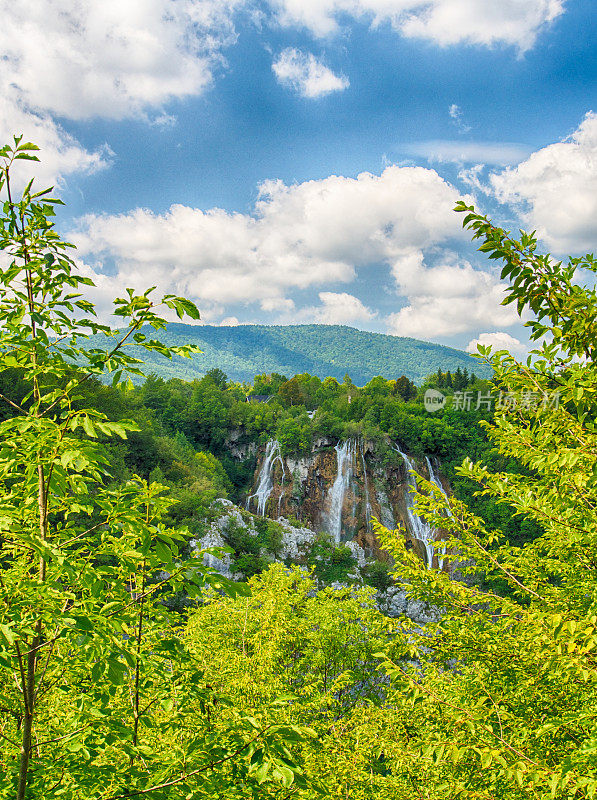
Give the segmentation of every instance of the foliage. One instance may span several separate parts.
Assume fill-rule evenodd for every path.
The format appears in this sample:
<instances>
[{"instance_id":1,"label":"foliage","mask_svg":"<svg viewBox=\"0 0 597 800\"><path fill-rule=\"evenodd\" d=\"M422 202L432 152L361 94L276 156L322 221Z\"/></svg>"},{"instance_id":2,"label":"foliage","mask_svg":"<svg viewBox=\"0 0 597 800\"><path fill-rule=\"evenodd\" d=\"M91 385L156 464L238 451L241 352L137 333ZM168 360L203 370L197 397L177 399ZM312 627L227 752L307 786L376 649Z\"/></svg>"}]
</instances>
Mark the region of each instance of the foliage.
<instances>
[{"instance_id":1,"label":"foliage","mask_svg":"<svg viewBox=\"0 0 597 800\"><path fill-rule=\"evenodd\" d=\"M502 277L512 281L506 302L516 302L520 313L528 309L535 315L527 324L540 347L522 364L503 350L491 355L489 348L479 348L494 368L497 387L523 399L515 409L499 409L487 432L502 458L513 458L525 468L517 473L491 470L467 459L459 472L477 484L480 495L508 505L519 518L531 520L541 534L519 547L513 546L464 505L452 498L450 519L440 512L445 498L419 497L419 510L452 532L450 561L458 561L467 581L453 582L443 573L426 570L399 539L379 527L379 535L402 563L400 578L413 596L443 608L442 620L422 632L413 627L405 631L400 658L387 658L384 665L393 681L396 714L412 720L412 733L404 750L404 764L423 777L418 790L436 798L592 798L597 794L596 715L597 652L597 459L595 333L597 317L596 289L581 285L578 269L596 272L594 257L571 258L566 266L536 252L536 237L523 233L518 241L463 204L458 209L466 214L464 222L482 242L480 250L503 261ZM478 578L508 586L508 596L478 586Z\"/></svg>"},{"instance_id":2,"label":"foliage","mask_svg":"<svg viewBox=\"0 0 597 800\"><path fill-rule=\"evenodd\" d=\"M146 334L147 326L165 330L150 292L115 300L124 330L112 331L93 320L93 306L78 293L84 284L51 221L56 200L28 186L19 202L7 195L0 224L4 261L0 289L0 709L0 797L108 800L138 796L228 800L333 797L360 800L425 798L487 800L583 800L597 795L597 566L597 445L596 292L578 281L579 270L597 271L591 255L562 265L537 253L533 235L515 239L466 206L460 206L483 251L505 263L502 276L512 283L507 300L534 314L528 325L541 347L522 365L505 352L480 351L493 370L496 387L525 401L495 414L448 409L427 415L406 376L390 380L366 371L339 379L313 376L317 362L300 360L301 372L289 381L262 363L251 391L274 395L268 404L246 402L247 391L216 365L192 384L151 376L136 389L102 385L102 374L139 375L140 360L124 348L130 341L163 358L175 352ZM382 561L369 564L364 579L381 590L395 578L412 598L441 608L439 622L422 626L385 619L373 606L373 588L316 591L316 584L347 581L357 565L349 547L320 535L306 557L312 572L268 563L281 547L281 525L245 514L225 531L234 552L233 567L249 576L249 593L210 573L199 558L184 559L189 536L205 532L214 498L241 490L254 462L240 468L230 452L275 436L287 454L308 451L315 436L358 436L375 441L388 465L399 462L386 437L415 453L438 455L458 497L448 500L422 478L419 511L451 534L445 559L459 569L462 581L426 567L399 538L377 525L378 534L401 568L394 576ZM443 359L425 384L450 392L480 385L464 364ZM35 147L17 140L0 151L6 192L15 161L34 157ZM187 622L167 609L183 589L198 602ZM354 333L340 327L344 351L340 377L348 365L346 342L352 337L355 358L364 357ZM166 308L197 316L189 301L166 295ZM378 359L384 339L367 338ZM300 337L313 344L312 326L303 326ZM228 330L218 335L236 353ZM329 339L325 364L335 364ZM289 334L273 329L272 343Z\"/></svg>"},{"instance_id":3,"label":"foliage","mask_svg":"<svg viewBox=\"0 0 597 800\"><path fill-rule=\"evenodd\" d=\"M278 373L274 372L270 374L265 373L256 375L253 380L253 385L251 390L251 394L264 396L276 394L282 385L288 381L287 377Z\"/></svg>"},{"instance_id":4,"label":"foliage","mask_svg":"<svg viewBox=\"0 0 597 800\"><path fill-rule=\"evenodd\" d=\"M0 274L0 371L11 370L16 379L11 392L0 396L13 412L0 423L0 563L0 763L3 775L0 797L114 800L144 794L161 799L180 791L188 798L252 796L262 755L255 756L256 741L264 758L282 758L284 765L271 779L276 788L293 782L292 760L281 729L261 726L231 707L227 723L214 737L208 720L213 702L226 703L226 698L217 698L194 663L179 630L180 619L169 614L164 601L179 589L195 595L208 584L232 592L240 588L202 567L201 559L183 560L179 553L184 534L167 528L163 521L172 504L162 486L135 476L119 485L110 485L104 441L141 432L133 421L112 422L106 413L85 404L93 376L113 371L115 379L139 373L140 359L122 347L130 341L150 353L189 355L195 348L169 348L140 329L165 329L151 291L115 299L114 313L123 320L124 329L116 332L94 321L94 307L78 290L92 282L79 274L52 222L56 201L47 190L34 193L30 182L19 200L12 200L11 173L19 160L36 160L36 146L15 137L14 145L1 148L0 188L6 193L0 225L0 245L5 257ZM160 303L181 316L199 317L196 308L186 299L166 294ZM102 333L107 349L81 347L87 335ZM205 471L218 471L216 462L187 453ZM302 739L299 729L291 732L292 742Z\"/></svg>"},{"instance_id":5,"label":"foliage","mask_svg":"<svg viewBox=\"0 0 597 800\"><path fill-rule=\"evenodd\" d=\"M254 375L273 375L290 376L307 372L324 380L328 375L341 382L347 370L359 386L380 374L393 379L404 375L411 381L421 383L431 371L465 368L487 377L489 373L464 352L440 345L413 339L368 332L340 325L291 325L287 326L241 325L232 327L198 326L170 323L162 338L169 346L192 341L203 351L203 355L189 362L176 358L171 361L157 354L148 356L146 374L154 373L165 379L176 378L191 382L202 377L211 368L220 368L234 381L251 381ZM255 390L255 394L271 394L268 390Z\"/></svg>"},{"instance_id":6,"label":"foliage","mask_svg":"<svg viewBox=\"0 0 597 800\"><path fill-rule=\"evenodd\" d=\"M313 542L307 555L307 564L313 568L313 575L323 584L330 584L336 582L344 582L356 571L357 563L349 547L344 544L337 545L331 537L324 533L319 533Z\"/></svg>"},{"instance_id":7,"label":"foliage","mask_svg":"<svg viewBox=\"0 0 597 800\"><path fill-rule=\"evenodd\" d=\"M299 414L301 415L287 417L280 419L275 431L275 438L279 441L281 450L284 455L291 453L309 453L311 449L311 443L312 437L310 420L306 413Z\"/></svg>"},{"instance_id":8,"label":"foliage","mask_svg":"<svg viewBox=\"0 0 597 800\"><path fill-rule=\"evenodd\" d=\"M392 736L398 727L391 709L384 707L385 681L376 669L375 653L381 647L391 648L393 624L373 607L371 590L316 590L313 579L298 567L287 569L278 564L250 580L251 597L231 599L218 596L189 616L188 642L197 663L215 689L230 696L238 708L258 718L284 725L308 726L317 735L303 742L300 767L322 791L323 796L373 800L380 797L409 797L410 785L384 771L378 738L382 730L388 738L383 744L389 755L399 749ZM313 800L313 790L296 785L293 796L300 800ZM282 695L291 696L293 701L284 707L273 705L273 699ZM224 708L214 720L216 728L227 713ZM258 798L275 797L264 787ZM405 791L400 796L392 790L400 783Z\"/></svg>"},{"instance_id":9,"label":"foliage","mask_svg":"<svg viewBox=\"0 0 597 800\"><path fill-rule=\"evenodd\" d=\"M232 565L233 571L241 572L246 579L263 571L275 555L279 552L282 541L282 533L281 526L274 521L266 518L253 517L247 513L246 518L238 521L232 516L228 516L226 527L223 532L227 542L233 550Z\"/></svg>"},{"instance_id":10,"label":"foliage","mask_svg":"<svg viewBox=\"0 0 597 800\"><path fill-rule=\"evenodd\" d=\"M394 584L394 580L391 574L392 569L389 562L385 561L375 560L360 569L366 584L373 587L379 591L385 591Z\"/></svg>"}]
</instances>

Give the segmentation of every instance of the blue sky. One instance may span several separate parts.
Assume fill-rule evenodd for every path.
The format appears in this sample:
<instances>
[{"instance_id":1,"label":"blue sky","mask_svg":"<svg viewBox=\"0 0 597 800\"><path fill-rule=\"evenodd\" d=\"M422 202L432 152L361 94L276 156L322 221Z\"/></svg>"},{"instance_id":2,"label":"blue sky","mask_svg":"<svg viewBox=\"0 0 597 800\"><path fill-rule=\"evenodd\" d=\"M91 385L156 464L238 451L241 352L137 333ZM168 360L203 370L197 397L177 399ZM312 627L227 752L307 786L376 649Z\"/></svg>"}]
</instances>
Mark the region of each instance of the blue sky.
<instances>
[{"instance_id":1,"label":"blue sky","mask_svg":"<svg viewBox=\"0 0 597 800\"><path fill-rule=\"evenodd\" d=\"M546 247L560 256L594 249L597 242L597 41L594 0L181 0L105 0L100 4L38 0L5 9L0 70L4 101L0 122L5 137L18 130L43 146L41 180L57 180L67 205L59 226L78 244L82 268L95 278L97 307L106 316L111 297L123 287L152 284L196 299L206 324L329 322L471 348L479 338L524 353L525 332L511 309L500 305L504 289L495 270L468 242L451 207L463 195L508 227L537 228Z\"/></svg>"}]
</instances>

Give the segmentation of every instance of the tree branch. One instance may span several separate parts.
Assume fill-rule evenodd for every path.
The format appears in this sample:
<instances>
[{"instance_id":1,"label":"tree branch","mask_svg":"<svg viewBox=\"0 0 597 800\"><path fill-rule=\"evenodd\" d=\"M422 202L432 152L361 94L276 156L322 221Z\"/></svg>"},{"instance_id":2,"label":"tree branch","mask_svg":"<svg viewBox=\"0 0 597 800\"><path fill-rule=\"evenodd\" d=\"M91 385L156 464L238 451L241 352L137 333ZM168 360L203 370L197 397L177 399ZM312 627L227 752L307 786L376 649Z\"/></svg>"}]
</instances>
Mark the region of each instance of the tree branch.
<instances>
[{"instance_id":1,"label":"tree branch","mask_svg":"<svg viewBox=\"0 0 597 800\"><path fill-rule=\"evenodd\" d=\"M272 727L273 723L265 728L256 736L237 749L230 755L192 771L175 779L145 789L131 790L124 794L114 795L109 796L104 800L124 800L127 798L146 794L178 784L194 776L220 765L234 758L249 747L254 742L258 740L268 729Z\"/></svg>"}]
</instances>

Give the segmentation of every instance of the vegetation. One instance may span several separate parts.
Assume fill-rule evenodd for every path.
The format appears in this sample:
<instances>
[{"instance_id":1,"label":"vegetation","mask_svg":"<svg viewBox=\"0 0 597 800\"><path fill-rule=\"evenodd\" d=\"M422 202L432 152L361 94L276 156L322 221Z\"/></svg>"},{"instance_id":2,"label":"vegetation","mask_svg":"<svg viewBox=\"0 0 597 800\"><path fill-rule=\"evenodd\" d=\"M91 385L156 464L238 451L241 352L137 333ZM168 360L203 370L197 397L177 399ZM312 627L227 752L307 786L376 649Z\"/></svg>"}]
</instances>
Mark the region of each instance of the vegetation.
<instances>
[{"instance_id":1,"label":"vegetation","mask_svg":"<svg viewBox=\"0 0 597 800\"><path fill-rule=\"evenodd\" d=\"M320 533L312 544L306 561L312 569L314 577L322 584L342 583L350 580L357 570L357 563L349 547L345 544L336 545L332 538L326 534Z\"/></svg>"},{"instance_id":2,"label":"vegetation","mask_svg":"<svg viewBox=\"0 0 597 800\"><path fill-rule=\"evenodd\" d=\"M261 724L233 707L215 736L209 723L213 703L223 703L198 670L180 630L180 618L167 612L167 596L182 589L192 597L208 585L233 592L241 589L203 567L200 559L182 559L180 546L187 537L164 524L173 501L164 496L165 487L136 476L111 487L106 452L99 440L141 432L133 421L112 422L102 410L84 405L93 375L138 373L139 359L122 349L129 340L148 352L173 353L141 332L141 327L165 328L150 291L115 300L115 311L127 327L117 333L93 320L93 307L78 290L90 280L80 277L51 221L57 201L48 190L34 193L30 182L20 199L12 200L11 173L19 160L36 160L36 147L16 137L13 145L0 148L0 187L6 194L0 225L1 248L8 257L0 272L0 369L17 374L13 389L26 391L17 401L2 394L13 415L0 422L0 564L0 763L3 776L1 798L121 798L150 793L155 798L170 796L172 788L190 798L253 796L254 773L265 763L270 771L266 781L278 787L294 782L294 763L287 744L301 739L304 731ZM160 304L196 318L199 313L189 301L167 294ZM80 348L80 339L99 332L112 341L106 350ZM208 457L198 457L187 467L191 476L218 469ZM172 351L188 355L189 347Z\"/></svg>"},{"instance_id":3,"label":"vegetation","mask_svg":"<svg viewBox=\"0 0 597 800\"><path fill-rule=\"evenodd\" d=\"M339 325L309 325L287 326L243 325L233 327L199 326L171 323L161 338L169 346L191 342L199 347L204 354L188 360L165 358L156 353L146 356L145 374L154 373L166 379L173 378L192 381L213 368L220 368L235 381L249 381L257 374L279 374L288 376L308 372L322 379L330 375L341 381L347 370L359 385L380 374L395 377L405 374L412 381L421 382L430 371L463 369L476 370L485 377L489 374L466 353L440 345L413 339L366 332ZM255 394L268 394L260 391Z\"/></svg>"},{"instance_id":4,"label":"vegetation","mask_svg":"<svg viewBox=\"0 0 597 800\"><path fill-rule=\"evenodd\" d=\"M288 570L278 564L250 580L250 598L215 598L191 616L188 627L189 646L206 677L229 694L240 709L258 707L264 719L271 715L274 698L291 693L293 701L282 711L286 725L308 726L316 734L302 744L302 768L313 784L307 791L297 786L291 796L305 800L316 797L315 786L326 797L369 799L384 797L409 799L413 788L402 778L394 778L386 767L385 759L398 750L391 738L399 724L393 711L383 703L387 698L386 681L378 669L377 651L386 647L391 653L394 623L379 613L373 604L371 589L317 592L313 579L297 567ZM257 797L272 797L264 786ZM378 738L383 731L383 744Z\"/></svg>"},{"instance_id":5,"label":"vegetation","mask_svg":"<svg viewBox=\"0 0 597 800\"><path fill-rule=\"evenodd\" d=\"M117 385L120 378L139 374L141 363L125 346L132 341L151 355L185 355L147 336L145 328L166 329L150 291L114 301L124 329L116 333L97 323L79 288L84 284L51 222L55 200L28 187L17 202L11 196L11 174L19 160L35 158L35 146L17 140L0 151L2 188L7 193L0 230L5 259L0 275L0 733L1 799L121 800L134 797L233 800L344 798L355 800L453 800L584 800L597 796L597 444L597 292L581 285L581 270L597 271L591 255L563 265L537 253L534 236L512 237L469 207L459 206L482 251L504 262L502 277L512 284L507 300L531 316L530 331L540 347L525 365L503 352L481 351L497 390L520 398L516 406L462 411L452 406L428 415L420 400L426 386L452 393L490 386L446 359L434 365L418 389L407 376L318 375L262 371L251 386L230 381L221 363L193 382L151 376L136 388ZM387 437L414 453L440 456L457 495L448 500L422 478L419 511L452 534L445 559L458 565L462 580L428 569L397 534L376 525L378 535L400 569L375 561L364 571L368 587L317 590L318 584L349 580L356 563L349 548L319 535L307 555L308 568L269 562L281 551L281 525L250 516L252 531L228 521L231 566L249 579L240 586L212 573L187 547L215 518L214 498L239 496L253 473L254 459L235 460L232 452L274 437L288 454L308 451L317 437L371 439L388 467L396 462ZM384 617L374 605L374 592L393 583L413 600L442 609L438 621L424 625ZM165 307L197 317L196 308L181 297L165 296ZM108 348L90 347L88 335L112 341ZM171 611L180 592L190 599L183 611ZM106 371L116 374L115 386L101 383ZM267 394L268 403L245 398Z\"/></svg>"},{"instance_id":6,"label":"vegetation","mask_svg":"<svg viewBox=\"0 0 597 800\"><path fill-rule=\"evenodd\" d=\"M533 340L543 343L526 364L518 364L505 350L490 356L488 348L482 350L493 366L499 387L524 399L535 396L537 406L521 401L516 409L500 410L488 428L490 439L505 458L513 457L527 469L519 474L495 472L466 460L460 471L476 483L482 496L506 503L516 514L538 524L542 534L521 548L510 545L463 504L453 500L449 526L453 533L451 558L469 564L462 571L473 578L481 574L510 589L508 597L467 582L455 583L441 573L426 571L393 535L380 529L379 534L407 566L401 577L415 597L438 604L445 612L440 622L421 631L407 629L400 658L385 659L384 667L394 683L396 715L411 722L409 737L403 739L403 763L425 778L420 790L433 797L592 798L597 794L596 740L597 632L597 504L596 351L597 297L594 289L581 286L578 270L597 271L592 255L572 260L565 266L536 252L536 238L524 233L518 241L462 203L466 224L482 242L480 249L504 261L502 276L512 281L507 301L534 315L529 324ZM436 520L441 498L420 500L420 507Z\"/></svg>"},{"instance_id":7,"label":"vegetation","mask_svg":"<svg viewBox=\"0 0 597 800\"><path fill-rule=\"evenodd\" d=\"M251 533L247 527L239 525L233 518L229 516L225 533L226 539L233 551L231 565L232 571L242 573L245 579L263 571L279 552L282 539L282 533L280 525L274 521L266 518L253 518L256 535ZM246 514L250 522L252 515Z\"/></svg>"}]
</instances>

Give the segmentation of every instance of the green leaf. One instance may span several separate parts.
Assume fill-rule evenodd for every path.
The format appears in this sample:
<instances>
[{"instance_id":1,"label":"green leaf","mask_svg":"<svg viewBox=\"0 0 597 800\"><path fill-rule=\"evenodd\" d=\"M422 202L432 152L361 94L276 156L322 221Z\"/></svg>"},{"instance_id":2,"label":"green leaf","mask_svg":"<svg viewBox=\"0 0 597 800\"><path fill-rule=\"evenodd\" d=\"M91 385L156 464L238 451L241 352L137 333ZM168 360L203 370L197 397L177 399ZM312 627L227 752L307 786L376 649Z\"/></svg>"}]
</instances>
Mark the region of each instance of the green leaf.
<instances>
[{"instance_id":1,"label":"green leaf","mask_svg":"<svg viewBox=\"0 0 597 800\"><path fill-rule=\"evenodd\" d=\"M84 430L87 435L93 438L97 438L97 433L94 426L92 420L86 415L81 417L81 423Z\"/></svg>"}]
</instances>

